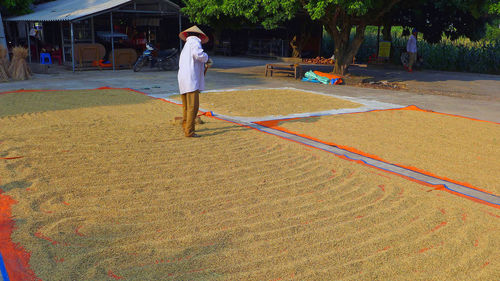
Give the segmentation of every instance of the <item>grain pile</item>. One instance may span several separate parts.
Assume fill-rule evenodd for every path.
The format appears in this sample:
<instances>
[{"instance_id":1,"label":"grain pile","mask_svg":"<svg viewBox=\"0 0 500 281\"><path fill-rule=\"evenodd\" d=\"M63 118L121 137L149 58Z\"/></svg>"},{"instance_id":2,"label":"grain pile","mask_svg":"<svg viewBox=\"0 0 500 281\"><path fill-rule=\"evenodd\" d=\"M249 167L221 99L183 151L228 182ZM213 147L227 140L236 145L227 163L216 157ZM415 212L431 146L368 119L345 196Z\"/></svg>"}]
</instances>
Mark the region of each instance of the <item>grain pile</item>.
<instances>
[{"instance_id":1,"label":"grain pile","mask_svg":"<svg viewBox=\"0 0 500 281\"><path fill-rule=\"evenodd\" d=\"M218 120L206 118L206 123L199 126L200 139L184 138L180 128L167 123L181 112L181 107L123 91L114 102L102 103L99 96L81 92L83 106L47 111L43 108L0 118L0 157L25 156L19 159L0 161L0 188L19 202L13 208L16 224L13 240L31 251L31 267L42 280L259 280L494 280L500 266L500 242L496 234L500 229L500 211L440 191L426 192L428 188L282 139ZM33 96L12 93L20 100L19 104L32 103ZM59 101L75 99L76 92L59 93ZM4 99L7 95L0 95L0 109Z\"/></svg>"},{"instance_id":2,"label":"grain pile","mask_svg":"<svg viewBox=\"0 0 500 281\"><path fill-rule=\"evenodd\" d=\"M281 126L289 130L317 138L321 140L355 148L369 154L375 155L390 162L418 168L446 178L461 182L465 182L495 194L500 194L500 175L497 170L500 165L500 125L493 123L471 120L463 118L413 110L391 110L358 114L350 114L297 120L279 123Z\"/></svg>"},{"instance_id":3,"label":"grain pile","mask_svg":"<svg viewBox=\"0 0 500 281\"><path fill-rule=\"evenodd\" d=\"M275 115L287 115L295 113L300 113L313 112L344 108L354 108L362 106L360 104L340 99L333 97L296 90L282 89L264 89L262 90L248 90L200 93L200 107L212 111L219 114L235 116L256 117ZM174 99L180 100L180 96L173 96Z\"/></svg>"},{"instance_id":4,"label":"grain pile","mask_svg":"<svg viewBox=\"0 0 500 281\"><path fill-rule=\"evenodd\" d=\"M32 74L30 69L26 61L26 59L28 56L28 49L27 49L23 47L14 47L13 50L13 58L8 70L12 78L16 80L25 80L30 79L30 78Z\"/></svg>"}]
</instances>

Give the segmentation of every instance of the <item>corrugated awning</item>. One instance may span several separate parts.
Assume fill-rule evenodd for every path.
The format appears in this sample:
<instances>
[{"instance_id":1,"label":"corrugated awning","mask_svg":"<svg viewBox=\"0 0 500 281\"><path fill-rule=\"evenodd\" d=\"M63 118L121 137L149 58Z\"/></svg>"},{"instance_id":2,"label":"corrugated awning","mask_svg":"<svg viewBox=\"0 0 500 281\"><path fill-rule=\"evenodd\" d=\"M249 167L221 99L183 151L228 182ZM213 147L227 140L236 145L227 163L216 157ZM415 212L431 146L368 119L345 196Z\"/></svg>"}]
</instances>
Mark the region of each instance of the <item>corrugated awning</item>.
<instances>
[{"instance_id":1,"label":"corrugated awning","mask_svg":"<svg viewBox=\"0 0 500 281\"><path fill-rule=\"evenodd\" d=\"M6 21L71 21L90 16L96 14L114 10L119 8L122 6L136 2L144 4L145 1L121 0L58 0L34 6L34 12L25 15L7 18ZM162 3L167 5L172 10L179 12L179 6L167 0L157 0L156 5ZM147 1L151 4L154 1Z\"/></svg>"}]
</instances>

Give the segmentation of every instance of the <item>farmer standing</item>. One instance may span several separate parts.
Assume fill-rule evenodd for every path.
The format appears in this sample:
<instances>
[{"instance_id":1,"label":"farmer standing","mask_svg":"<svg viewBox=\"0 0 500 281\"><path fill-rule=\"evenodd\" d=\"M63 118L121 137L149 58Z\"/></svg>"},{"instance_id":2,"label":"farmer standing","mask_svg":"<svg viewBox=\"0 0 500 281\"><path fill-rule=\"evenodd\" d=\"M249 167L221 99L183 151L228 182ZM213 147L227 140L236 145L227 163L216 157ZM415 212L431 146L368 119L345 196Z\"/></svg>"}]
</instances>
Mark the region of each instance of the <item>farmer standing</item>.
<instances>
[{"instance_id":1,"label":"farmer standing","mask_svg":"<svg viewBox=\"0 0 500 281\"><path fill-rule=\"evenodd\" d=\"M417 58L417 29L413 29L412 32L412 34L409 39L407 43L407 52L409 55L408 71L411 72L412 72L412 68Z\"/></svg>"},{"instance_id":2,"label":"farmer standing","mask_svg":"<svg viewBox=\"0 0 500 281\"><path fill-rule=\"evenodd\" d=\"M179 64L178 80L180 93L181 93L183 109L183 124L184 132L186 137L199 137L199 135L195 134L195 119L196 119L199 107L199 95L200 91L204 90L204 82L205 64L208 60L208 56L203 50L201 44L207 43L209 40L208 36L201 31L197 26L194 26L182 32L178 35L182 40L186 42L180 55Z\"/></svg>"}]
</instances>

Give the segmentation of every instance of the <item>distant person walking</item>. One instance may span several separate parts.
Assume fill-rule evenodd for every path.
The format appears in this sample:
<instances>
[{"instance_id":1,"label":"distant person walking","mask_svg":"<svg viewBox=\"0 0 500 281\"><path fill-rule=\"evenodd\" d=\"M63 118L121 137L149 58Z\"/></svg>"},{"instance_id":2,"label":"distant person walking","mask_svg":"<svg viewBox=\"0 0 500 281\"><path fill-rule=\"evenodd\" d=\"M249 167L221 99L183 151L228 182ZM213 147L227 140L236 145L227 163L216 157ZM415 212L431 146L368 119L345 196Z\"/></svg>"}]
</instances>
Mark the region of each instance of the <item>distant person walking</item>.
<instances>
[{"instance_id":1,"label":"distant person walking","mask_svg":"<svg viewBox=\"0 0 500 281\"><path fill-rule=\"evenodd\" d=\"M412 34L409 39L407 43L407 52L409 56L408 71L408 72L412 72L412 70L413 66L417 59L417 36L418 32L417 29L412 29Z\"/></svg>"},{"instance_id":2,"label":"distant person walking","mask_svg":"<svg viewBox=\"0 0 500 281\"><path fill-rule=\"evenodd\" d=\"M178 35L182 40L186 42L180 55L179 64L178 80L180 93L181 93L183 109L183 124L184 132L186 137L199 137L199 135L195 134L195 119L196 119L199 107L199 93L204 90L205 84L204 80L205 68L205 64L209 60L207 55L203 50L201 44L207 43L209 40L208 36L196 26L194 26L182 32Z\"/></svg>"}]
</instances>

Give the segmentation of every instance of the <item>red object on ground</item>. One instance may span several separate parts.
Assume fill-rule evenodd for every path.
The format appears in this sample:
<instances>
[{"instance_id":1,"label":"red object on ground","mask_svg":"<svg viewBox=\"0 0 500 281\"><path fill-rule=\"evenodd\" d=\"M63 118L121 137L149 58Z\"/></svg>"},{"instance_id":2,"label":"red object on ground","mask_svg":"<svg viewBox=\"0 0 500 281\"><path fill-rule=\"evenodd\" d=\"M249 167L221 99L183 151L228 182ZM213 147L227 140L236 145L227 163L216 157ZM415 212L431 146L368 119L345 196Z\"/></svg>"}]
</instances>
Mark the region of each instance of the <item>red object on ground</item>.
<instances>
[{"instance_id":1,"label":"red object on ground","mask_svg":"<svg viewBox=\"0 0 500 281\"><path fill-rule=\"evenodd\" d=\"M15 281L36 280L40 280L29 267L30 254L23 248L19 245L12 242L11 237L15 224L12 218L11 211L11 205L15 204L18 202L6 195L5 196L0 189L0 249L8 276L10 280Z\"/></svg>"}]
</instances>

